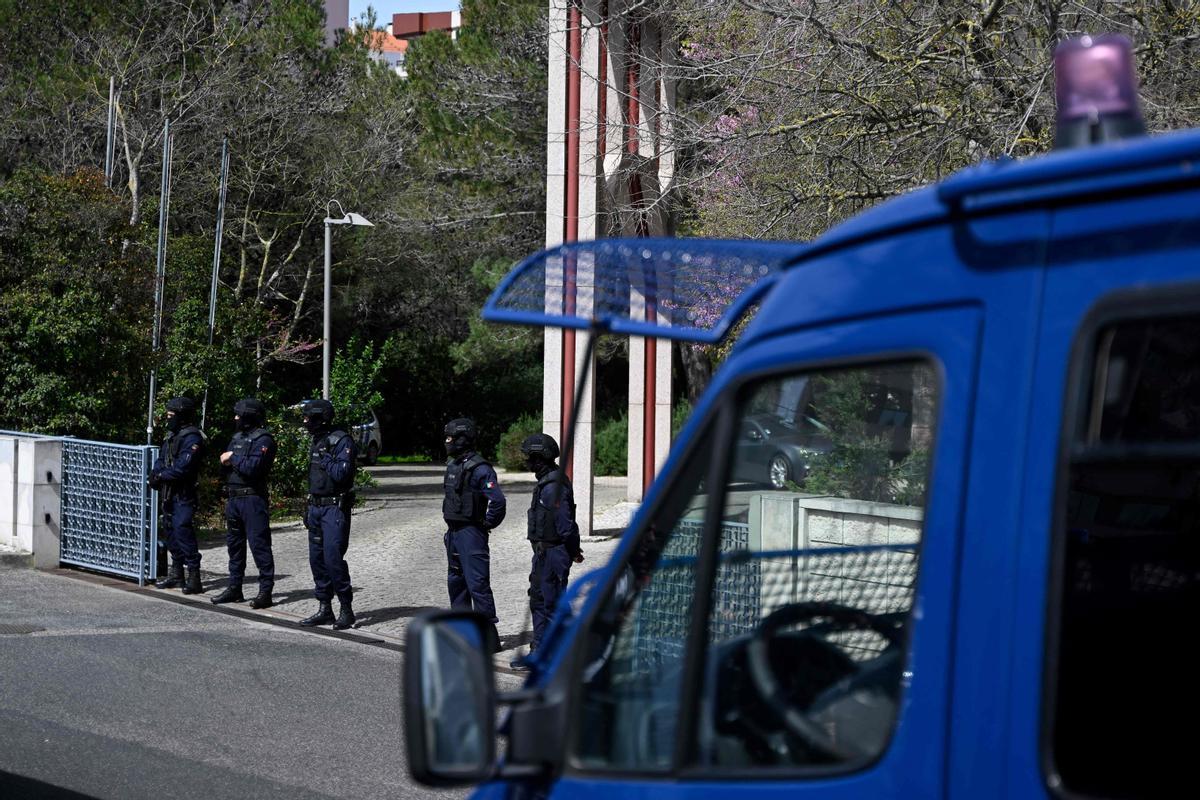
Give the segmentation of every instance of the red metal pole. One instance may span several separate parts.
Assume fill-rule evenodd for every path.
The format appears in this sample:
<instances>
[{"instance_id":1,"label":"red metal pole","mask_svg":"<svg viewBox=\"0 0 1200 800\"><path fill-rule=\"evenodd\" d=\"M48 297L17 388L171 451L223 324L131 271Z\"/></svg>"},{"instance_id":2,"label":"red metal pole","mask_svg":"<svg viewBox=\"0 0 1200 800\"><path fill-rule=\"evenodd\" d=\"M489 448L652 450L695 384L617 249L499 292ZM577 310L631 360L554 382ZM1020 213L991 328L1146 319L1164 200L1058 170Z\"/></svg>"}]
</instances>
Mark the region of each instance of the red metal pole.
<instances>
[{"instance_id":1,"label":"red metal pole","mask_svg":"<svg viewBox=\"0 0 1200 800\"><path fill-rule=\"evenodd\" d=\"M580 135L580 111L581 12L577 2L572 2L568 17L567 99L566 140L565 221L564 242L578 241L578 230ZM565 442L574 414L574 396L576 335L574 330L566 329L563 336L562 367L562 414L560 441ZM576 302L576 276L574 262L567 258L564 264L564 310L567 315L574 314ZM570 478L573 473L573 465L564 463L563 467Z\"/></svg>"}]
</instances>

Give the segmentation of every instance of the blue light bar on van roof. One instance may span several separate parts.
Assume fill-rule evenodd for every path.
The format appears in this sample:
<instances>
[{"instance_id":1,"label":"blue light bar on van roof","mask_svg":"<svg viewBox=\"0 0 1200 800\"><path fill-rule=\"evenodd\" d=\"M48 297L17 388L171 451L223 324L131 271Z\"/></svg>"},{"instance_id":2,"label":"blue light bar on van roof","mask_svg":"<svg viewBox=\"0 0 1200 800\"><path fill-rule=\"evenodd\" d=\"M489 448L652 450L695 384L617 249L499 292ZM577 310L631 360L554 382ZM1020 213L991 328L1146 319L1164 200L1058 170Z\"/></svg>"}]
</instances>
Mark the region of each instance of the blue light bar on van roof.
<instances>
[{"instance_id":1,"label":"blue light bar on van roof","mask_svg":"<svg viewBox=\"0 0 1200 800\"><path fill-rule=\"evenodd\" d=\"M595 328L615 333L715 344L771 284L777 272L804 253L807 246L795 243L730 240L639 238L573 242L535 254L517 265L504 279L486 303L482 313L484 320L536 326L584 329Z\"/></svg>"}]
</instances>

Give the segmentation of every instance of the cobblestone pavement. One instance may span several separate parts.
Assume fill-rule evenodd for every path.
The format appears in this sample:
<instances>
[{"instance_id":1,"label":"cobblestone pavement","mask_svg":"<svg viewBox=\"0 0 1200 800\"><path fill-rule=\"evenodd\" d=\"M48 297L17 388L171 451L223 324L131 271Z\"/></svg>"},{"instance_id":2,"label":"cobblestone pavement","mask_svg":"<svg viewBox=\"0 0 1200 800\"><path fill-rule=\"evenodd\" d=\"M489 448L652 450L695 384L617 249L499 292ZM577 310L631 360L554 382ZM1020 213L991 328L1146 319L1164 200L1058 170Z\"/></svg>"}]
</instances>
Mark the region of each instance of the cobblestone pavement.
<instances>
[{"instance_id":1,"label":"cobblestone pavement","mask_svg":"<svg viewBox=\"0 0 1200 800\"><path fill-rule=\"evenodd\" d=\"M447 607L446 568L441 512L443 467L439 464L413 465L380 465L369 469L379 485L363 492L364 500L353 514L347 558L355 591L354 605L360 633L401 638L411 617L426 609ZM490 536L491 574L503 647L509 651L526 642L530 625L527 598L530 549L525 537L525 514L535 482L533 474L498 472L509 505L506 519ZM268 612L271 616L306 616L315 610L304 525L296 522L272 527L276 577L275 593L276 607ZM207 592L199 598L205 603L225 585L228 556L222 539L202 542L202 576ZM615 538L587 537L582 544L586 561L573 567L572 579L606 563L619 540ZM598 516L625 499L625 478L596 478L594 515ZM244 586L248 598L256 592L257 571L249 554Z\"/></svg>"}]
</instances>

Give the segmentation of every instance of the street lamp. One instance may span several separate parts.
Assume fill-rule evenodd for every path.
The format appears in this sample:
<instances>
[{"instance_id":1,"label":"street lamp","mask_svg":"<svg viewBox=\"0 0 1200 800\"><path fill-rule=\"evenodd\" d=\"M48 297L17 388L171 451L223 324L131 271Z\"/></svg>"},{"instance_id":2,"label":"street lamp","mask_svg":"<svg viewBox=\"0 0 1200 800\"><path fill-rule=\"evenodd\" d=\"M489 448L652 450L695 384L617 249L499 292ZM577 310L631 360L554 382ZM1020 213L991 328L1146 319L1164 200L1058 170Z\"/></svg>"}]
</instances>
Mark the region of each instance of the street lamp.
<instances>
[{"instance_id":1,"label":"street lamp","mask_svg":"<svg viewBox=\"0 0 1200 800\"><path fill-rule=\"evenodd\" d=\"M324 276L323 360L322 395L324 399L330 399L331 327L331 225L349 225L373 227L373 224L360 214L345 211L337 200L331 200L327 206L327 214L332 214L332 206L336 205L343 215L340 219L327 216L324 220L325 225Z\"/></svg>"}]
</instances>

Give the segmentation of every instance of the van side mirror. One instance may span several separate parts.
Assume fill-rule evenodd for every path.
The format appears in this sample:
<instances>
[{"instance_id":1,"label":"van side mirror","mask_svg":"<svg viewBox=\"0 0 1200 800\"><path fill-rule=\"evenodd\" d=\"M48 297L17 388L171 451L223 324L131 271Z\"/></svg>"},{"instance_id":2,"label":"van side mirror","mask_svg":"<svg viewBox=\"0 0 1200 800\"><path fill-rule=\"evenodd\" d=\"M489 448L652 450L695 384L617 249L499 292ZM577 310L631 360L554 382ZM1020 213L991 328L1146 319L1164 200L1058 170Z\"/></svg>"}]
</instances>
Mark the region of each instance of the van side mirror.
<instances>
[{"instance_id":1,"label":"van side mirror","mask_svg":"<svg viewBox=\"0 0 1200 800\"><path fill-rule=\"evenodd\" d=\"M409 768L414 779L428 786L450 786L480 783L492 777L496 767L496 702L492 657L495 633L490 621L476 611L431 611L416 617L408 627L406 639L407 649L403 680L405 731Z\"/></svg>"}]
</instances>

